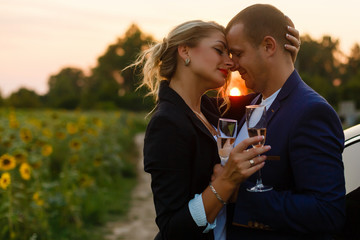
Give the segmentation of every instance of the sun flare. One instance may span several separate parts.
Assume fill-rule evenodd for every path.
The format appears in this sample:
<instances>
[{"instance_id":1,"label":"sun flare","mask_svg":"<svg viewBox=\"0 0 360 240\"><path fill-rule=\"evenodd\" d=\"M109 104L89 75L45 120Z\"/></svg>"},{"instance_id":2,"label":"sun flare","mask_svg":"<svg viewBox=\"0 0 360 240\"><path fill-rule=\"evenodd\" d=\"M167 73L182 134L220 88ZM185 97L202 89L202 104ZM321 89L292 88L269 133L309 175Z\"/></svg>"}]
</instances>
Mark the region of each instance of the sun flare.
<instances>
[{"instance_id":1,"label":"sun flare","mask_svg":"<svg viewBox=\"0 0 360 240\"><path fill-rule=\"evenodd\" d=\"M241 91L238 89L240 88L234 87L232 88L231 88L230 92L230 96L240 96L241 95Z\"/></svg>"}]
</instances>

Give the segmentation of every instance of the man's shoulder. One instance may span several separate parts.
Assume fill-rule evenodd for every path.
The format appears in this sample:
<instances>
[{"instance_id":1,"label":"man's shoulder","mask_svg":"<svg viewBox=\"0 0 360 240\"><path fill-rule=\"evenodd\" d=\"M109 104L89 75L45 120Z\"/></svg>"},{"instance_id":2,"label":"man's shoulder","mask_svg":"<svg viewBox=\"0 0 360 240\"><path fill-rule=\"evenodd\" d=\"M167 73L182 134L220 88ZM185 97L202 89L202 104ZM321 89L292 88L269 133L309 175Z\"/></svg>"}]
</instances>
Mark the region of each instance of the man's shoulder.
<instances>
[{"instance_id":1,"label":"man's shoulder","mask_svg":"<svg viewBox=\"0 0 360 240\"><path fill-rule=\"evenodd\" d=\"M322 105L331 107L331 106L324 97L323 97L317 92L309 86L304 82L301 82L291 93L289 97L291 101L300 103L302 106L306 107L316 105Z\"/></svg>"}]
</instances>

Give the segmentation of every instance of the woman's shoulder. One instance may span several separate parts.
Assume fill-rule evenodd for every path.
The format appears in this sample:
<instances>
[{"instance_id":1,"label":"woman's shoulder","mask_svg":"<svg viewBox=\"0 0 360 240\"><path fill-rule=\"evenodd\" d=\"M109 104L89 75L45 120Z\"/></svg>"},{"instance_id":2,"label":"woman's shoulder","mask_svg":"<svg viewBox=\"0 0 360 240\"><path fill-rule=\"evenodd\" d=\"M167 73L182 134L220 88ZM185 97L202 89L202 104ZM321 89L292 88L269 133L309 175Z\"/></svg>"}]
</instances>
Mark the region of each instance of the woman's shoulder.
<instances>
[{"instance_id":1,"label":"woman's shoulder","mask_svg":"<svg viewBox=\"0 0 360 240\"><path fill-rule=\"evenodd\" d=\"M152 117L154 118L159 117L165 117L171 119L175 119L185 117L186 115L183 109L180 108L180 107L173 103L168 101L164 101L159 103Z\"/></svg>"},{"instance_id":2,"label":"woman's shoulder","mask_svg":"<svg viewBox=\"0 0 360 240\"><path fill-rule=\"evenodd\" d=\"M186 128L189 122L189 119L186 113L181 109L174 104L170 102L161 102L156 108L152 116L151 117L148 127L153 125L157 125L159 124L168 126L170 128L177 128L179 129Z\"/></svg>"}]
</instances>

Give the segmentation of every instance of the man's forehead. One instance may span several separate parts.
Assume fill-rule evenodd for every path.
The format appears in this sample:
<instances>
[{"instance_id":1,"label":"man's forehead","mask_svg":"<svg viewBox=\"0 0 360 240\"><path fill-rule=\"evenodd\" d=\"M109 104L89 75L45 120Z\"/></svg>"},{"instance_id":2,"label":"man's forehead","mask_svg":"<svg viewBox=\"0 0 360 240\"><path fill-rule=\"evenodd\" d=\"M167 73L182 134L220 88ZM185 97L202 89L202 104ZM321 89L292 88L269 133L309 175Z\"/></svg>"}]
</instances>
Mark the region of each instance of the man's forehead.
<instances>
[{"instance_id":1,"label":"man's forehead","mask_svg":"<svg viewBox=\"0 0 360 240\"><path fill-rule=\"evenodd\" d=\"M230 36L234 35L238 35L243 32L244 28L244 24L240 22L241 23L237 23L230 27L230 29L228 31L227 36L230 35Z\"/></svg>"},{"instance_id":2,"label":"man's forehead","mask_svg":"<svg viewBox=\"0 0 360 240\"><path fill-rule=\"evenodd\" d=\"M226 38L230 52L236 52L243 51L246 49L244 48L252 47L252 42L247 35L243 24L241 23L237 23L239 24L235 24L231 27L226 35Z\"/></svg>"},{"instance_id":3,"label":"man's forehead","mask_svg":"<svg viewBox=\"0 0 360 240\"><path fill-rule=\"evenodd\" d=\"M244 41L245 40L244 35L243 26L239 24L235 24L237 25L232 26L226 35L226 39L229 44L234 44L234 42Z\"/></svg>"}]
</instances>

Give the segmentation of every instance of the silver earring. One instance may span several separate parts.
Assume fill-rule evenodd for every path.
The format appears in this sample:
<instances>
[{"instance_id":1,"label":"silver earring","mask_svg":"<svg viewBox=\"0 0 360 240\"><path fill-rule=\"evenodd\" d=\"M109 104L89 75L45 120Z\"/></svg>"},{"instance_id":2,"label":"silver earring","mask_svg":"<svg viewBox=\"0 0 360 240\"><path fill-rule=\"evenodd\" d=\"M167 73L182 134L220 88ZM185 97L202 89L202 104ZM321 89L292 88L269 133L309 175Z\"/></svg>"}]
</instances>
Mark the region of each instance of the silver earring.
<instances>
[{"instance_id":1,"label":"silver earring","mask_svg":"<svg viewBox=\"0 0 360 240\"><path fill-rule=\"evenodd\" d=\"M190 58L186 58L185 61L185 66L188 66L190 62Z\"/></svg>"}]
</instances>

